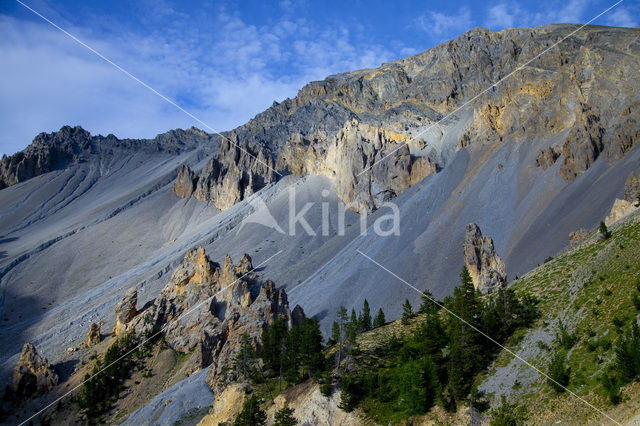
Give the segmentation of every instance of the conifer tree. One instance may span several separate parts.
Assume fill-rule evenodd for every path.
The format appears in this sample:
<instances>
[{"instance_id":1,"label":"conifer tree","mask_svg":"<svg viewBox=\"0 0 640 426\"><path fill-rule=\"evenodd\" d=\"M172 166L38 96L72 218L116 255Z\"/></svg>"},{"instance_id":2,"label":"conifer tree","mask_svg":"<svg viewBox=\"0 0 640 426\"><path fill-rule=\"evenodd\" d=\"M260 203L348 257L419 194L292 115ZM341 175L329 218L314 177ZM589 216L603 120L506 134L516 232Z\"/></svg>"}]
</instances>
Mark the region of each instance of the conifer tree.
<instances>
[{"instance_id":1,"label":"conifer tree","mask_svg":"<svg viewBox=\"0 0 640 426\"><path fill-rule=\"evenodd\" d=\"M615 366L618 373L625 383L629 382L640 376L640 328L634 319L630 330L627 330L617 343L615 353L616 353Z\"/></svg>"},{"instance_id":2,"label":"conifer tree","mask_svg":"<svg viewBox=\"0 0 640 426\"><path fill-rule=\"evenodd\" d=\"M413 315L412 307L411 304L408 299L405 299L403 306L402 323L406 325L407 323L408 325L409 320Z\"/></svg>"},{"instance_id":3,"label":"conifer tree","mask_svg":"<svg viewBox=\"0 0 640 426\"><path fill-rule=\"evenodd\" d=\"M274 418L274 426L295 426L297 423L297 421L293 415L294 412L286 403L285 406L281 409L276 412Z\"/></svg>"},{"instance_id":4,"label":"conifer tree","mask_svg":"<svg viewBox=\"0 0 640 426\"><path fill-rule=\"evenodd\" d=\"M419 313L430 313L437 312L438 306L434 302L434 298L431 292L427 289L425 289L422 294L421 299L421 305L419 309Z\"/></svg>"},{"instance_id":5,"label":"conifer tree","mask_svg":"<svg viewBox=\"0 0 640 426\"><path fill-rule=\"evenodd\" d=\"M234 361L233 370L234 368L235 373L242 377L243 379L248 380L251 378L252 366L254 360L256 356L249 334L245 333L241 336L240 349Z\"/></svg>"},{"instance_id":6,"label":"conifer tree","mask_svg":"<svg viewBox=\"0 0 640 426\"><path fill-rule=\"evenodd\" d=\"M348 326L348 320L347 311L345 307L341 305L336 314L336 320L333 325L332 330L332 337L338 346L336 354L337 367L339 368L344 354L345 346L346 335Z\"/></svg>"},{"instance_id":7,"label":"conifer tree","mask_svg":"<svg viewBox=\"0 0 640 426\"><path fill-rule=\"evenodd\" d=\"M358 320L355 309L353 307L352 310L350 320L350 325L354 326L357 331L358 325Z\"/></svg>"},{"instance_id":8,"label":"conifer tree","mask_svg":"<svg viewBox=\"0 0 640 426\"><path fill-rule=\"evenodd\" d=\"M602 239L607 239L611 237L611 234L606 225L604 221L601 221L599 226L599 230L600 236Z\"/></svg>"},{"instance_id":9,"label":"conifer tree","mask_svg":"<svg viewBox=\"0 0 640 426\"><path fill-rule=\"evenodd\" d=\"M375 328L380 327L386 324L386 319L383 311L380 307L379 310L375 318L374 317L373 326Z\"/></svg>"},{"instance_id":10,"label":"conifer tree","mask_svg":"<svg viewBox=\"0 0 640 426\"><path fill-rule=\"evenodd\" d=\"M483 336L473 328L480 329L481 309L481 303L475 290L469 272L464 266L460 275L462 285L455 288L450 310L455 313L457 317L451 316L448 322L447 332L449 339L449 361L448 366L449 382L457 400L464 398L469 392L474 376L483 367Z\"/></svg>"},{"instance_id":11,"label":"conifer tree","mask_svg":"<svg viewBox=\"0 0 640 426\"><path fill-rule=\"evenodd\" d=\"M369 331L372 327L372 320L369 303L366 298L364 301L363 308L361 315L359 319L359 331Z\"/></svg>"},{"instance_id":12,"label":"conifer tree","mask_svg":"<svg viewBox=\"0 0 640 426\"><path fill-rule=\"evenodd\" d=\"M549 377L548 382L556 392L560 393L564 392L565 388L569 384L570 376L570 369L565 366L565 355L563 351L558 351L553 357L549 364L548 371L548 375Z\"/></svg>"},{"instance_id":13,"label":"conifer tree","mask_svg":"<svg viewBox=\"0 0 640 426\"><path fill-rule=\"evenodd\" d=\"M238 415L235 420L233 424L235 426L245 426L249 425L253 426L258 425L262 425L266 424L266 413L260 408L257 397L254 394L245 401L242 411Z\"/></svg>"},{"instance_id":14,"label":"conifer tree","mask_svg":"<svg viewBox=\"0 0 640 426\"><path fill-rule=\"evenodd\" d=\"M307 377L312 378L315 373L323 369L324 359L322 352L322 336L318 322L315 318L305 318L300 328L300 335L299 354L300 362L303 372Z\"/></svg>"}]
</instances>

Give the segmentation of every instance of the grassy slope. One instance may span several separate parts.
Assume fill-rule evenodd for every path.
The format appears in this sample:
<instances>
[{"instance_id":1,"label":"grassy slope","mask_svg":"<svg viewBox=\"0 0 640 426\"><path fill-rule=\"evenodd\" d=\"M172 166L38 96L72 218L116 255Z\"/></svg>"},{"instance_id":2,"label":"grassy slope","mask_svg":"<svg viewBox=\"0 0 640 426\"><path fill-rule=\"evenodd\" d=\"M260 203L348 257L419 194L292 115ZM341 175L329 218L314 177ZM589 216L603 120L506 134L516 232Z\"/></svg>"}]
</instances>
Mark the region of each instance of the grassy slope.
<instances>
[{"instance_id":1,"label":"grassy slope","mask_svg":"<svg viewBox=\"0 0 640 426\"><path fill-rule=\"evenodd\" d=\"M604 396L599 381L601 373L613 358L615 344L620 330L613 323L615 317L624 318L625 326L639 315L631 300L640 276L640 212L636 214L611 227L612 237L605 241L600 240L596 231L585 241L577 246L569 249L512 283L515 292L533 294L539 299L542 316L531 328L516 332L505 345L537 368L546 373L547 365L553 350L557 345L554 340L559 319L566 325L570 331L579 339L566 356L571 369L570 390L619 421L628 420L640 411L640 384L627 385L622 404L613 408ZM602 423L608 420L584 403L566 393L557 395L540 374L503 350L485 373L480 377L481 387L496 403L504 393L511 401L527 406L531 424L554 423L559 420L572 424L586 422ZM358 343L362 352L356 362L375 362L375 348L387 341L391 335L410 332L420 319L420 315L405 327L399 320L358 336ZM433 412L418 420L430 423L443 421L457 423L461 413L447 417L437 407Z\"/></svg>"},{"instance_id":2,"label":"grassy slope","mask_svg":"<svg viewBox=\"0 0 640 426\"><path fill-rule=\"evenodd\" d=\"M621 330L614 323L615 318L622 319L626 327L632 320L637 320L638 313L632 301L640 275L640 214L636 214L611 227L612 237L602 242L594 232L583 244L562 253L514 282L512 287L518 292L527 292L539 298L542 317L535 326L514 338L509 347L545 373L551 353L546 347L555 348L554 336L560 319L579 340L567 354L567 361L571 369L571 379L568 389L604 411L621 412L620 407L611 407L602 395L599 380L603 371L613 358L615 344ZM524 401L528 407L533 423L562 421L573 423L589 421L600 422L607 419L576 398L566 394L556 395L540 375L504 350L490 369L483 387L495 394L510 393L512 401ZM637 387L631 385L626 391L627 402L633 403L637 396Z\"/></svg>"}]
</instances>

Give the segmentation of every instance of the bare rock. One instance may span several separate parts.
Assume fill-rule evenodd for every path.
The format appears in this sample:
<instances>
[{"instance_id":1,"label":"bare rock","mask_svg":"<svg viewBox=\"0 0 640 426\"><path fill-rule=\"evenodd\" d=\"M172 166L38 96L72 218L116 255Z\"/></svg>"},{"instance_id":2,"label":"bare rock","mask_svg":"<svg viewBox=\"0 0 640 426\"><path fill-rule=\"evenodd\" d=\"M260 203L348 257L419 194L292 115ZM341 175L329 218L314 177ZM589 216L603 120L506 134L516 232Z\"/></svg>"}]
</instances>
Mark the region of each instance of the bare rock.
<instances>
[{"instance_id":1,"label":"bare rock","mask_svg":"<svg viewBox=\"0 0 640 426\"><path fill-rule=\"evenodd\" d=\"M302 323L305 317L305 314L303 309L300 305L296 305L291 313L292 321L293 326L298 326L302 325Z\"/></svg>"},{"instance_id":2,"label":"bare rock","mask_svg":"<svg viewBox=\"0 0 640 426\"><path fill-rule=\"evenodd\" d=\"M636 204L640 201L640 176L632 172L628 177L625 183L624 192L624 200Z\"/></svg>"},{"instance_id":3,"label":"bare rock","mask_svg":"<svg viewBox=\"0 0 640 426\"><path fill-rule=\"evenodd\" d=\"M608 226L626 217L638 209L635 204L624 199L616 199L611 209L610 213L605 220L605 224Z\"/></svg>"},{"instance_id":4,"label":"bare rock","mask_svg":"<svg viewBox=\"0 0 640 426\"><path fill-rule=\"evenodd\" d=\"M252 259L251 258L247 253L245 253L236 267L236 272L239 274L243 275L253 271Z\"/></svg>"},{"instance_id":5,"label":"bare rock","mask_svg":"<svg viewBox=\"0 0 640 426\"><path fill-rule=\"evenodd\" d=\"M263 328L282 316L290 328L294 322L284 290L278 290L272 281L261 283L253 271L251 257L246 253L237 264L227 255L223 266L209 260L203 246L186 253L184 260L174 271L170 279L152 305L137 315L128 326L140 334L161 328L168 345L175 350L184 353L195 351L189 371L194 371L212 364L208 380L212 388L219 389L236 377L229 372L240 346L241 337L246 333L258 348ZM301 322L305 313L299 308L296 313L296 321Z\"/></svg>"},{"instance_id":6,"label":"bare rock","mask_svg":"<svg viewBox=\"0 0 640 426\"><path fill-rule=\"evenodd\" d=\"M504 286L506 282L506 275L505 264L495 251L494 244L490 237L483 237L479 228L475 223L467 224L464 245L465 262L473 281L474 287L483 294L487 294L496 290Z\"/></svg>"},{"instance_id":7,"label":"bare rock","mask_svg":"<svg viewBox=\"0 0 640 426\"><path fill-rule=\"evenodd\" d=\"M295 175L310 174L323 174L336 180L336 193L352 210L363 213L377 209L385 202L390 200L421 180L437 171L437 165L431 158L412 156L408 145L419 145L410 136L364 123L354 118L346 122L336 135L327 136L320 132L313 134L310 140L305 140L298 134L289 139L277 161L278 166L288 170Z\"/></svg>"},{"instance_id":8,"label":"bare rock","mask_svg":"<svg viewBox=\"0 0 640 426\"><path fill-rule=\"evenodd\" d=\"M195 190L197 180L195 174L191 170L189 166L185 164L180 167L178 175L172 189L173 191L178 197L185 198L191 197Z\"/></svg>"},{"instance_id":9,"label":"bare rock","mask_svg":"<svg viewBox=\"0 0 640 426\"><path fill-rule=\"evenodd\" d=\"M96 323L92 322L87 336L85 342L87 347L92 347L98 344L102 339L101 330L102 322Z\"/></svg>"},{"instance_id":10,"label":"bare rock","mask_svg":"<svg viewBox=\"0 0 640 426\"><path fill-rule=\"evenodd\" d=\"M564 162L560 169L560 176L567 182L571 182L577 177L587 170L595 161L604 148L602 140L604 131L600 124L600 117L592 112L589 107L582 105L582 111L576 114L577 116L576 122L570 131L566 141L562 147L562 154L564 158Z\"/></svg>"},{"instance_id":11,"label":"bare rock","mask_svg":"<svg viewBox=\"0 0 640 426\"><path fill-rule=\"evenodd\" d=\"M556 161L561 154L555 149L551 147L548 147L540 151L536 159L536 166L546 170L552 166Z\"/></svg>"},{"instance_id":12,"label":"bare rock","mask_svg":"<svg viewBox=\"0 0 640 426\"><path fill-rule=\"evenodd\" d=\"M29 397L48 392L50 390L58 384L59 378L52 368L47 359L38 354L35 347L31 343L26 343L23 347L20 357L13 371L13 379L12 383L15 394L24 397Z\"/></svg>"},{"instance_id":13,"label":"bare rock","mask_svg":"<svg viewBox=\"0 0 640 426\"><path fill-rule=\"evenodd\" d=\"M570 233L569 236L569 241L571 246L577 245L581 242L586 240L589 236L589 231L585 229L580 229L578 230Z\"/></svg>"},{"instance_id":14,"label":"bare rock","mask_svg":"<svg viewBox=\"0 0 640 426\"><path fill-rule=\"evenodd\" d=\"M200 201L212 201L218 209L223 210L244 199L268 184L276 181L275 169L270 152L260 144L250 144L246 141L240 141L235 131L230 138L224 138L219 151L205 166L198 177L194 195Z\"/></svg>"},{"instance_id":15,"label":"bare rock","mask_svg":"<svg viewBox=\"0 0 640 426\"><path fill-rule=\"evenodd\" d=\"M130 322L136 315L137 311L136 307L137 303L137 289L135 286L127 290L122 300L115 306L116 318L116 325L114 331L115 335L118 335L122 331L124 326Z\"/></svg>"}]
</instances>

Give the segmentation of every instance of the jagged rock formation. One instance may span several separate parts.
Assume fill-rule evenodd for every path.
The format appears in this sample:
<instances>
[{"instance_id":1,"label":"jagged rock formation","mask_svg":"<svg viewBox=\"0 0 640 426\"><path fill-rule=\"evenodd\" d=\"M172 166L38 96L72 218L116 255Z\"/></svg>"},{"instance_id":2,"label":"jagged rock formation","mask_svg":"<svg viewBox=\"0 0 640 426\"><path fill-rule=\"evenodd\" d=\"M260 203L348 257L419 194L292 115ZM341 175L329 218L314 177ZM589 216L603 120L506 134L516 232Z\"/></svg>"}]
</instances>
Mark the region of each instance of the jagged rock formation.
<instances>
[{"instance_id":1,"label":"jagged rock formation","mask_svg":"<svg viewBox=\"0 0 640 426\"><path fill-rule=\"evenodd\" d=\"M613 205L609 214L605 219L605 224L608 226L622 219L638 209L635 204L630 202L623 199L616 199Z\"/></svg>"},{"instance_id":2,"label":"jagged rock formation","mask_svg":"<svg viewBox=\"0 0 640 426\"><path fill-rule=\"evenodd\" d=\"M500 288L506 284L506 275L505 264L495 251L493 240L489 237L483 237L479 227L474 223L469 223L466 228L464 247L465 263L472 278L474 287L483 294L487 294Z\"/></svg>"},{"instance_id":3,"label":"jagged rock formation","mask_svg":"<svg viewBox=\"0 0 640 426\"><path fill-rule=\"evenodd\" d=\"M640 175L632 172L628 177L625 183L623 199L631 203L638 203L640 200Z\"/></svg>"},{"instance_id":4,"label":"jagged rock formation","mask_svg":"<svg viewBox=\"0 0 640 426\"><path fill-rule=\"evenodd\" d=\"M48 172L66 167L70 164L87 161L98 157L103 159L119 151L136 152L162 152L174 155L194 148L217 137L213 136L193 127L187 130L177 129L159 135L155 138L150 140L120 139L111 134L105 137L100 135L94 136L79 126L74 127L64 126L57 132L49 133L40 133L26 149L11 156L4 156L0 162L0 189L7 187Z\"/></svg>"},{"instance_id":5,"label":"jagged rock formation","mask_svg":"<svg viewBox=\"0 0 640 426\"><path fill-rule=\"evenodd\" d=\"M31 343L26 343L23 348L19 359L14 369L12 382L13 390L17 396L24 397L31 397L37 394L46 393L58 384L59 378L52 368L47 359L38 354L35 347Z\"/></svg>"},{"instance_id":6,"label":"jagged rock formation","mask_svg":"<svg viewBox=\"0 0 640 426\"><path fill-rule=\"evenodd\" d=\"M178 197L185 198L191 197L191 196L195 190L197 180L196 176L192 171L189 166L185 164L180 167L176 181L173 186L173 191Z\"/></svg>"},{"instance_id":7,"label":"jagged rock formation","mask_svg":"<svg viewBox=\"0 0 640 426\"><path fill-rule=\"evenodd\" d=\"M212 364L207 381L214 390L233 380L234 376L230 370L239 348L242 335L247 334L254 344L258 344L263 328L279 317L285 318L289 327L300 323L304 317L303 309L297 306L292 313L289 307L286 292L277 289L272 281L261 283L254 272L250 256L245 254L236 266L228 255L223 266L209 260L202 246L187 253L183 261L174 271L170 280L151 306L137 314L123 329L134 330L139 335L160 329L168 345L177 351L185 353L195 350L196 354L192 369L196 370Z\"/></svg>"},{"instance_id":8,"label":"jagged rock formation","mask_svg":"<svg viewBox=\"0 0 640 426\"><path fill-rule=\"evenodd\" d=\"M115 308L116 318L116 325L114 330L114 334L117 335L122 331L124 326L130 322L136 316L137 310L136 306L137 304L137 288L134 286L126 292L122 300L118 302Z\"/></svg>"},{"instance_id":9,"label":"jagged rock formation","mask_svg":"<svg viewBox=\"0 0 640 426\"><path fill-rule=\"evenodd\" d=\"M232 132L230 138L224 138L217 154L210 159L197 178L186 165L181 168L173 188L176 195L184 198L193 195L200 201L213 201L216 207L223 210L244 199L266 185L275 181L276 177L273 161L269 150L258 144L250 144L245 141L240 142L236 133Z\"/></svg>"},{"instance_id":10,"label":"jagged rock formation","mask_svg":"<svg viewBox=\"0 0 640 426\"><path fill-rule=\"evenodd\" d=\"M102 322L96 323L90 323L90 328L85 341L87 347L92 347L98 344L102 339L101 330Z\"/></svg>"},{"instance_id":11,"label":"jagged rock formation","mask_svg":"<svg viewBox=\"0 0 640 426\"><path fill-rule=\"evenodd\" d=\"M551 147L548 147L540 151L536 159L536 166L546 170L552 166L556 161L561 154L558 150Z\"/></svg>"},{"instance_id":12,"label":"jagged rock formation","mask_svg":"<svg viewBox=\"0 0 640 426\"><path fill-rule=\"evenodd\" d=\"M359 212L367 212L377 208L427 176L437 171L437 164L427 156L415 156L410 153L410 146L417 146L418 142L407 136L360 122L354 118L344 124L341 130L333 137L328 137L322 133L314 133L313 142L307 141L299 134L295 134L284 147L276 164L296 175L311 174L323 174L335 179L338 196L352 209ZM370 166L384 158L386 159L372 168Z\"/></svg>"},{"instance_id":13,"label":"jagged rock formation","mask_svg":"<svg viewBox=\"0 0 640 426\"><path fill-rule=\"evenodd\" d=\"M608 226L622 219L640 208L640 179L633 171L628 177L625 183L623 199L616 198L608 216L605 219L605 224Z\"/></svg>"}]
</instances>

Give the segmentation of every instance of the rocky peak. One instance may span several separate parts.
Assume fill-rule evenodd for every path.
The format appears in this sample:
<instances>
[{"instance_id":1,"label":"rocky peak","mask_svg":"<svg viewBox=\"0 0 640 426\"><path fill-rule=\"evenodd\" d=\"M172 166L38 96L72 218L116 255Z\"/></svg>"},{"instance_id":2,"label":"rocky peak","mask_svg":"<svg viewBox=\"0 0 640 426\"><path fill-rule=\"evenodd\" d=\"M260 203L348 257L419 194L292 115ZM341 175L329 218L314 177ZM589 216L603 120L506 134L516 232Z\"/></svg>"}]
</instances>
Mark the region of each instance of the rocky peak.
<instances>
[{"instance_id":1,"label":"rocky peak","mask_svg":"<svg viewBox=\"0 0 640 426\"><path fill-rule=\"evenodd\" d=\"M204 247L201 246L196 249L188 251L185 256L182 263L176 268L172 274L170 283L172 284L171 291L176 291L181 292L183 288L189 284L201 285L207 283L211 283L215 281L219 268L218 264L210 261L206 254Z\"/></svg>"},{"instance_id":2,"label":"rocky peak","mask_svg":"<svg viewBox=\"0 0 640 426\"><path fill-rule=\"evenodd\" d=\"M0 161L0 189L58 169L62 169L76 163L107 158L117 152L140 152L176 154L187 150L191 150L205 142L209 142L215 137L195 128L186 130L178 129L161 134L152 139L118 139L112 134L105 136L100 135L94 136L79 126L63 126L59 131L50 133L39 133L28 147L12 156L4 157Z\"/></svg>"},{"instance_id":3,"label":"rocky peak","mask_svg":"<svg viewBox=\"0 0 640 426\"><path fill-rule=\"evenodd\" d=\"M98 344L102 340L101 329L103 323L102 321L98 323L91 322L90 328L85 341L87 347L92 347Z\"/></svg>"},{"instance_id":4,"label":"rocky peak","mask_svg":"<svg viewBox=\"0 0 640 426\"><path fill-rule=\"evenodd\" d=\"M114 331L116 335L120 334L124 326L130 322L136 315L137 311L136 307L137 303L137 288L134 286L129 289L125 294L122 300L117 303L115 308L116 318L116 325Z\"/></svg>"},{"instance_id":5,"label":"rocky peak","mask_svg":"<svg viewBox=\"0 0 640 426\"><path fill-rule=\"evenodd\" d=\"M178 196L182 198L187 198L191 196L195 190L196 186L197 179L195 173L193 173L189 166L185 164L180 167L176 181L173 186L173 192Z\"/></svg>"},{"instance_id":6,"label":"rocky peak","mask_svg":"<svg viewBox=\"0 0 640 426\"><path fill-rule=\"evenodd\" d=\"M506 277L505 264L495 251L493 240L489 237L483 237L480 229L476 223L471 223L466 226L465 240L463 245L466 265L473 281L474 287L483 294L487 294L496 290L502 287L506 284Z\"/></svg>"},{"instance_id":7,"label":"rocky peak","mask_svg":"<svg viewBox=\"0 0 640 426\"><path fill-rule=\"evenodd\" d=\"M624 200L625 200L631 203L636 203L639 201L640 193L640 175L632 172L628 177L625 183L624 190Z\"/></svg>"},{"instance_id":8,"label":"rocky peak","mask_svg":"<svg viewBox=\"0 0 640 426\"><path fill-rule=\"evenodd\" d=\"M16 395L30 397L42 393L46 393L58 384L59 378L52 368L47 359L38 354L35 347L30 343L26 343L23 347L20 357L13 371L13 382L12 380L13 389Z\"/></svg>"},{"instance_id":9,"label":"rocky peak","mask_svg":"<svg viewBox=\"0 0 640 426\"><path fill-rule=\"evenodd\" d=\"M223 210L244 199L263 187L276 180L274 165L270 152L260 144L249 144L246 140L240 141L237 133L232 132L229 138L223 137L218 153L210 159L197 177L186 166L182 166L174 185L174 193L180 197L189 197L193 195L200 201L212 201L218 209Z\"/></svg>"}]
</instances>

